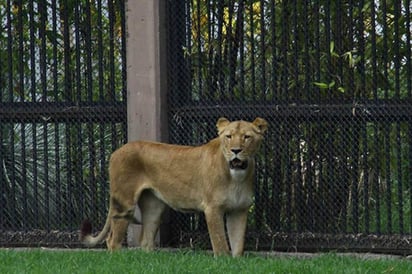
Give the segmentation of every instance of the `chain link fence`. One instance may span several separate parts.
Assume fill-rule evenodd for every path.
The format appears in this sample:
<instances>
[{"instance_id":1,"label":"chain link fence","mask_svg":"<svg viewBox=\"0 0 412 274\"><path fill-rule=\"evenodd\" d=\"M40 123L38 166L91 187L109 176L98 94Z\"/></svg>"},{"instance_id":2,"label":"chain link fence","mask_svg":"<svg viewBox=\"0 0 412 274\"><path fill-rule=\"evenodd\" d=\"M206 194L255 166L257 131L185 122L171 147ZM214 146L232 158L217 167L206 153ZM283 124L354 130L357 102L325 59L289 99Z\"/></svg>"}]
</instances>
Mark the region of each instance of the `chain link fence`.
<instances>
[{"instance_id":1,"label":"chain link fence","mask_svg":"<svg viewBox=\"0 0 412 274\"><path fill-rule=\"evenodd\" d=\"M246 250L304 250L341 249L401 253L410 253L412 236L412 124L411 1L304 1L182 1L168 0L167 4L169 133L171 143L197 145L216 137L215 121L220 117L251 120L258 116L268 119L270 127L259 155L255 184L255 202L249 214ZM85 216L91 217L96 228L101 228L106 217L108 201L107 160L111 152L126 141L126 59L125 10L123 1L53 1L7 1L0 9L1 26L0 35L0 245L18 246L60 245L77 246L77 228ZM167 245L210 248L206 225L202 214L183 214L171 212Z\"/></svg>"},{"instance_id":2,"label":"chain link fence","mask_svg":"<svg viewBox=\"0 0 412 274\"><path fill-rule=\"evenodd\" d=\"M344 249L409 253L412 228L412 109L410 105L412 97L411 50L411 1L304 1L169 1L169 42L170 134L172 143L200 144L216 136L215 121L220 116L236 119L251 120L258 116L266 118L271 124L258 161L255 189L255 204L250 210L247 240L247 250L303 250ZM205 222L202 215L185 215L174 212L173 243L182 246L209 247Z\"/></svg>"},{"instance_id":3,"label":"chain link fence","mask_svg":"<svg viewBox=\"0 0 412 274\"><path fill-rule=\"evenodd\" d=\"M78 241L77 231L82 219L87 216L93 218L93 222L101 226L106 218L108 201L107 164L110 153L126 141L126 91L125 40L124 28L125 14L123 1L54 1L4 1L0 8L1 27L0 32L0 187L0 245L32 245L76 245Z\"/></svg>"}]
</instances>

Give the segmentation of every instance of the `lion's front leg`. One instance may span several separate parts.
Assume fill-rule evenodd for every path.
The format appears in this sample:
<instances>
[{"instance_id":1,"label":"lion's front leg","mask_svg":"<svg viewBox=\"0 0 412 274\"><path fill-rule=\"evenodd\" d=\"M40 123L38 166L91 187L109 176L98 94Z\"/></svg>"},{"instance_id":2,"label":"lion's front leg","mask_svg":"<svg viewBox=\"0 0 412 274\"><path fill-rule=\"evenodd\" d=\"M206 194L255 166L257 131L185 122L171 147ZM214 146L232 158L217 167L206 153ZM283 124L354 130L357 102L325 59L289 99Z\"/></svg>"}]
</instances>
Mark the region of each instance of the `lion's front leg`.
<instances>
[{"instance_id":1,"label":"lion's front leg","mask_svg":"<svg viewBox=\"0 0 412 274\"><path fill-rule=\"evenodd\" d=\"M224 215L222 211L214 208L210 208L205 211L205 215L209 233L212 245L213 251L215 256L229 254L229 249L226 238L225 234L224 223Z\"/></svg>"},{"instance_id":2,"label":"lion's front leg","mask_svg":"<svg viewBox=\"0 0 412 274\"><path fill-rule=\"evenodd\" d=\"M246 228L247 224L247 220L248 210L244 210L236 211L228 213L226 217L226 221L228 233L232 254L234 257L243 255Z\"/></svg>"}]
</instances>

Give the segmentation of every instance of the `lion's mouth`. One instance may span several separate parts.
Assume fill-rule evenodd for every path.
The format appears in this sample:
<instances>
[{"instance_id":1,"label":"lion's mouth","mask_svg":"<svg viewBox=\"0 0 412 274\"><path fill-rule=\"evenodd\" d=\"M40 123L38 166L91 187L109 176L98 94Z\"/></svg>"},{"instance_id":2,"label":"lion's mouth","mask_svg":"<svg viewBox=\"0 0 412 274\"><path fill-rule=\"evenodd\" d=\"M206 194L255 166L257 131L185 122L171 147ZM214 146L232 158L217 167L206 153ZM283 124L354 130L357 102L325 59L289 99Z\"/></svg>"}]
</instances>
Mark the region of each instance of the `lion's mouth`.
<instances>
[{"instance_id":1,"label":"lion's mouth","mask_svg":"<svg viewBox=\"0 0 412 274\"><path fill-rule=\"evenodd\" d=\"M248 161L246 160L243 161L237 158L235 158L229 162L230 169L238 170L242 170L247 169L248 165Z\"/></svg>"}]
</instances>

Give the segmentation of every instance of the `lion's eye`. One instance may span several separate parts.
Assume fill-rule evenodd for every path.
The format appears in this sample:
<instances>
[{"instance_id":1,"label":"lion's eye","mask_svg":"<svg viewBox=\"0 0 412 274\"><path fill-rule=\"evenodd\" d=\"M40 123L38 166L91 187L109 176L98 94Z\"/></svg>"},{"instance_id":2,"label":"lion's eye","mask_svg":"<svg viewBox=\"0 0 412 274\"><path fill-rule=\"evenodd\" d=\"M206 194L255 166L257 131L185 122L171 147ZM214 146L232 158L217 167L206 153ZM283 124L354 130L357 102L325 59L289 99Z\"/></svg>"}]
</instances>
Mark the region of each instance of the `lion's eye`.
<instances>
[{"instance_id":1,"label":"lion's eye","mask_svg":"<svg viewBox=\"0 0 412 274\"><path fill-rule=\"evenodd\" d=\"M247 140L251 138L251 136L249 135L244 135L244 139Z\"/></svg>"},{"instance_id":2,"label":"lion's eye","mask_svg":"<svg viewBox=\"0 0 412 274\"><path fill-rule=\"evenodd\" d=\"M230 135L226 135L227 140L228 139L231 139L232 136Z\"/></svg>"}]
</instances>

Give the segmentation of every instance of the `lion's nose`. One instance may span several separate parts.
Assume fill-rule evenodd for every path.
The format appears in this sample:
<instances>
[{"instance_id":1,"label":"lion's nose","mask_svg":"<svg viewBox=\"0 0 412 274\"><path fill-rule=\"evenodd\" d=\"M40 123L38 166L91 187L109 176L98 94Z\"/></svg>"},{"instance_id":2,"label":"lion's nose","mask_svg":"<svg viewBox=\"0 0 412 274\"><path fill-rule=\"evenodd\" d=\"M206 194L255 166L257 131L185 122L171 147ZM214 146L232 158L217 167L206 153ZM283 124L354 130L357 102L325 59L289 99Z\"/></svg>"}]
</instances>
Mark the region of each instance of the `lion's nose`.
<instances>
[{"instance_id":1,"label":"lion's nose","mask_svg":"<svg viewBox=\"0 0 412 274\"><path fill-rule=\"evenodd\" d=\"M232 152L236 155L242 151L242 149L231 149Z\"/></svg>"}]
</instances>

